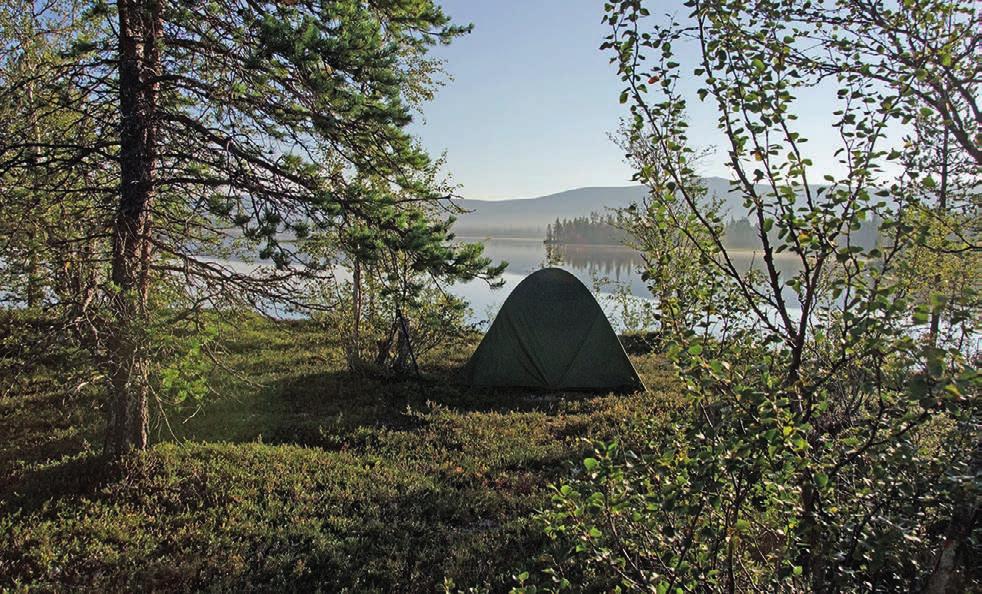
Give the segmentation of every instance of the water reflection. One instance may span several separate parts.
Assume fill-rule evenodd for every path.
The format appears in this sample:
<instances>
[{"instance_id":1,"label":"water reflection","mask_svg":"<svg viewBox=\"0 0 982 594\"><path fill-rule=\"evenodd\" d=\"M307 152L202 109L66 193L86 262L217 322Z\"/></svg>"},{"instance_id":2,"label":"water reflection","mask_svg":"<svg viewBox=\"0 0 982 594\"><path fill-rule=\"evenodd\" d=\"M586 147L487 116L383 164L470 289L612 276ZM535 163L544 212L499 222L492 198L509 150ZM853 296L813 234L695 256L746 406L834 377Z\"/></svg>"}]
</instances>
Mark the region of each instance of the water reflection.
<instances>
[{"instance_id":1,"label":"water reflection","mask_svg":"<svg viewBox=\"0 0 982 594\"><path fill-rule=\"evenodd\" d=\"M586 273L595 278L602 277L617 282L631 283L634 289L634 281L640 281L639 271L644 263L639 253L633 250L615 246L563 245L547 247L547 253L551 262L555 262ZM646 291L643 283L637 286L637 290Z\"/></svg>"},{"instance_id":2,"label":"water reflection","mask_svg":"<svg viewBox=\"0 0 982 594\"><path fill-rule=\"evenodd\" d=\"M641 258L637 252L622 247L606 246L553 246L548 250L541 240L514 238L466 238L465 241L479 241L485 245L485 253L495 262L508 261L508 267L503 275L504 287L491 289L482 281L473 281L455 286L451 291L470 302L473 313L472 322L487 326L512 290L527 276L538 269L548 266L555 266L568 270L592 290L615 327L623 328L620 312L610 298L619 287L624 287L635 299L650 300L651 294L640 277Z\"/></svg>"},{"instance_id":3,"label":"water reflection","mask_svg":"<svg viewBox=\"0 0 982 594\"><path fill-rule=\"evenodd\" d=\"M592 290L616 328L624 329L621 310L611 299L616 290L625 290L637 300L651 301L651 292L641 277L643 258L635 251L624 247L610 246L578 245L547 246L538 240L513 238L463 238L467 241L479 241L484 244L486 254L496 262L507 261L508 266L503 276L505 285L498 289L491 289L482 281L473 281L452 287L453 292L469 301L474 313L472 322L486 325L494 316L506 298L519 282L534 271L546 266L555 266L568 270ZM752 252L732 252L729 256L739 271L745 272L752 268L763 269L762 257ZM775 263L783 282L791 278L801 270L800 262L793 257L782 256L775 259ZM795 293L785 286L784 295L791 309L797 305Z\"/></svg>"},{"instance_id":4,"label":"water reflection","mask_svg":"<svg viewBox=\"0 0 982 594\"><path fill-rule=\"evenodd\" d=\"M625 329L623 305L614 296L624 291L635 303L652 301L652 293L641 278L643 259L636 251L624 247L583 245L546 246L541 240L526 238L472 238L461 237L462 241L483 243L486 254L495 262L509 262L503 276L504 286L492 290L485 281L475 280L450 287L451 292L467 300L473 312L469 321L486 329L509 294L530 273L547 266L556 266L567 270L573 274L591 290L617 330ZM733 252L730 257L739 271L745 272L752 267L762 269L761 255L750 252ZM786 255L777 258L775 262L783 283L800 271L800 262ZM269 263L265 261L250 263L232 260L210 259L245 274L252 274L257 267ZM785 298L790 309L794 310L798 302L792 290L785 287ZM340 265L334 272L339 281L350 281L350 272ZM290 315L274 311L274 315Z\"/></svg>"}]
</instances>

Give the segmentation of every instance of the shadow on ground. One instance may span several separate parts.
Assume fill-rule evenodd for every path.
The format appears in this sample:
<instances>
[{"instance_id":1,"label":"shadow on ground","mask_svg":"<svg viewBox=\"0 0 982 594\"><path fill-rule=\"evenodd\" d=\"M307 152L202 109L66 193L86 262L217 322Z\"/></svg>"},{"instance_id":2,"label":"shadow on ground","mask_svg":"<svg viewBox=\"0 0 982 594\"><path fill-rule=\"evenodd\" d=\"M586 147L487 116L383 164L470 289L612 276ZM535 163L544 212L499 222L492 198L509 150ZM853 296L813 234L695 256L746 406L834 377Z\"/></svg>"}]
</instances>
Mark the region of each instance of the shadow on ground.
<instances>
[{"instance_id":1,"label":"shadow on ground","mask_svg":"<svg viewBox=\"0 0 982 594\"><path fill-rule=\"evenodd\" d=\"M267 590L436 591L447 576L462 584L486 584L491 591L508 590L517 568L528 567L548 544L533 514L550 503L548 486L577 471L593 440L625 439L630 425L677 400L667 368L654 356L633 357L649 392L625 395L465 389L453 383L453 374L471 352L455 347L428 360L422 379L397 379L345 372L343 351L312 324L251 322L237 326L226 355L230 373L216 373L210 383L214 390L205 401L156 417L151 449L109 466L98 455L99 417L91 415L102 394L92 391L67 399L59 388L65 370L54 367L36 378L32 388L0 400L0 431L14 438L0 450L0 491L5 515L0 515L0 590L15 583L57 590Z\"/></svg>"}]
</instances>

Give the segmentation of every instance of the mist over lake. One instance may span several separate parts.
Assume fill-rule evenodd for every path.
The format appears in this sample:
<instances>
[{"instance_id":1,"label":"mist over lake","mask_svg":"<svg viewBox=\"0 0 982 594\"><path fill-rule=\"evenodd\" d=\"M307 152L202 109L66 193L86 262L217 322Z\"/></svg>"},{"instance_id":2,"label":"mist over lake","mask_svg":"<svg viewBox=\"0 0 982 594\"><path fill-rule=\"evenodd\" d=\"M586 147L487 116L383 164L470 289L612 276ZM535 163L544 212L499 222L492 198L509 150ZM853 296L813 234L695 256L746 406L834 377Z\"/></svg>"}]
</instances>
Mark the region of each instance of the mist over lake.
<instances>
[{"instance_id":1,"label":"mist over lake","mask_svg":"<svg viewBox=\"0 0 982 594\"><path fill-rule=\"evenodd\" d=\"M655 303L651 292L641 277L644 263L638 252L626 246L575 244L547 246L540 237L479 237L459 236L461 242L483 244L486 254L494 263L506 261L508 265L501 278L505 284L492 289L486 281L478 279L445 287L449 292L468 301L471 311L468 321L485 331L508 296L520 282L533 272L545 267L557 267L569 271L588 287L598 301L614 327L619 332L630 329L624 319L624 306L635 308L644 302ZM760 254L749 251L735 250L730 252L730 257L739 269L761 268L762 262ZM239 272L249 273L259 266L268 266L270 261L256 260L251 262L215 258L212 260ZM778 255L775 262L783 280L787 280L800 271L800 262L794 258ZM352 280L350 270L340 265L335 271L336 278L343 282ZM794 292L785 286L784 295L792 311L796 311ZM298 317L284 307L282 311L268 312L278 317Z\"/></svg>"},{"instance_id":2,"label":"mist over lake","mask_svg":"<svg viewBox=\"0 0 982 594\"><path fill-rule=\"evenodd\" d=\"M601 305L614 327L620 332L626 329L623 312L624 302L623 293L636 304L642 301L653 302L652 294L641 277L643 262L639 252L624 246L572 245L555 246L547 252L547 247L541 240L526 238L460 238L466 241L479 241L484 245L486 254L496 262L505 261L509 264L502 278L506 283L500 288L490 289L485 281L476 280L450 287L451 292L468 300L472 310L472 322L480 325L485 329L512 290L526 277L534 271L547 266L555 266L569 271L588 287ZM744 270L761 265L760 254L733 251L730 256L738 267ZM783 279L788 279L799 271L800 265L796 259L780 257L775 260ZM785 298L795 304L793 291L785 288Z\"/></svg>"},{"instance_id":3,"label":"mist over lake","mask_svg":"<svg viewBox=\"0 0 982 594\"><path fill-rule=\"evenodd\" d=\"M621 287L637 299L650 299L651 295L641 278L639 270L642 261L637 252L621 246L562 246L553 252L554 259L558 255L561 259L551 260L542 239L520 238L460 238L466 241L480 241L485 247L485 253L496 262L506 261L509 265L502 277L504 284L501 288L490 289L485 281L477 280L453 286L451 292L468 300L472 310L472 322L482 325L485 329L511 291L526 277L533 272L544 267L553 266L565 269L571 272L593 292L616 328L623 329L623 321L613 301L613 294Z\"/></svg>"}]
</instances>

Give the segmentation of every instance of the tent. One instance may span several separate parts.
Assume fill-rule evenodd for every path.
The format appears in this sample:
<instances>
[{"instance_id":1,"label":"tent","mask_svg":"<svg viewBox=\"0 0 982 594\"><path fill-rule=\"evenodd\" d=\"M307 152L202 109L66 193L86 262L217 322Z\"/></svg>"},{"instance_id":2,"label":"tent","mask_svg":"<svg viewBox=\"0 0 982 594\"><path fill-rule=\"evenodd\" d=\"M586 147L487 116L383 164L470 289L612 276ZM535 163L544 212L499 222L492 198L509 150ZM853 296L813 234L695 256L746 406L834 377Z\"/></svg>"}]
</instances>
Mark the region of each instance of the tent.
<instances>
[{"instance_id":1,"label":"tent","mask_svg":"<svg viewBox=\"0 0 982 594\"><path fill-rule=\"evenodd\" d=\"M462 371L463 382L473 386L505 386L556 389L617 391L643 389L643 385L601 308L588 289L573 275L563 269L547 268L533 273L522 281L509 296L477 349Z\"/></svg>"}]
</instances>

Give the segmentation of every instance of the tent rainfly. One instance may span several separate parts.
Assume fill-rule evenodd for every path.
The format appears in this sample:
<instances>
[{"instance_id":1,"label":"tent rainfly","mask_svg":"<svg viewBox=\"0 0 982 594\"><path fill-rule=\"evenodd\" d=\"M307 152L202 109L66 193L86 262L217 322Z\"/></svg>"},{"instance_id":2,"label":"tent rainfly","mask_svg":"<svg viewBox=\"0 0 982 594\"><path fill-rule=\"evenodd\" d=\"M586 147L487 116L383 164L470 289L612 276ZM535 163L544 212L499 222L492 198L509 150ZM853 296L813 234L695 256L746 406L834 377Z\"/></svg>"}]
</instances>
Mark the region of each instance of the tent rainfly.
<instances>
[{"instance_id":1,"label":"tent rainfly","mask_svg":"<svg viewBox=\"0 0 982 594\"><path fill-rule=\"evenodd\" d=\"M485 387L520 387L553 389L625 391L645 389L605 315L591 293L575 276L564 270L556 268L544 268L525 278L508 297L484 338L462 372L464 384Z\"/></svg>"}]
</instances>

